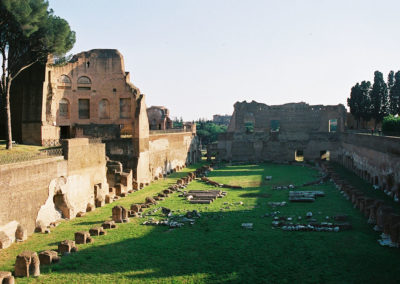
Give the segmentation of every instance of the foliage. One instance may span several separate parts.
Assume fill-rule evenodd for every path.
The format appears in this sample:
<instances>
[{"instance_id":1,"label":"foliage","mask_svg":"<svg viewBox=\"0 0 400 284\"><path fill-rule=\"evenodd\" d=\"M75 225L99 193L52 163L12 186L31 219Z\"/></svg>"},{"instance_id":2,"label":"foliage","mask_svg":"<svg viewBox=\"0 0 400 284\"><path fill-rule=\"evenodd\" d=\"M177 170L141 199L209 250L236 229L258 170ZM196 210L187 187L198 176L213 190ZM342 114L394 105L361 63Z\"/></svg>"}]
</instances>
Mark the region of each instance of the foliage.
<instances>
[{"instance_id":1,"label":"foliage","mask_svg":"<svg viewBox=\"0 0 400 284\"><path fill-rule=\"evenodd\" d=\"M271 186L293 184L299 185L314 180L318 172L308 167L289 165L263 164L223 167L210 173L210 179L226 184L243 185L243 189L225 189L227 196L208 205L191 204L176 193L145 212L161 206L172 209L174 214L183 214L188 210L199 210L202 216L192 226L188 225L173 230L162 226L144 226L140 224L149 218L163 219L160 210L152 216L143 218L131 218L129 223L119 224L118 229L108 231L107 235L95 237L94 244L78 245L79 252L61 258L61 263L41 267L41 276L37 278L20 278L17 283L211 283L399 283L400 277L398 270L400 259L397 249L380 247L376 241L378 235L366 221L365 217L344 198L331 182L300 189L325 191L326 195L311 203L290 203L275 210L266 203L287 200L288 191L273 191ZM60 240L73 239L76 231L86 231L110 218L112 206L121 205L128 209L131 203L143 202L146 196L153 196L187 173L177 172L144 188L117 201L88 213L85 217L63 222L49 234L34 234L26 242L16 243L0 253L0 270L9 271L13 269L16 255L25 250L39 251L56 248ZM292 217L302 216L304 221L306 212L311 211L319 222L329 222L324 217L339 214L347 214L353 227L352 231L334 232L287 232L271 227L272 217L261 217L278 209L281 216ZM380 191L374 191L371 186L350 172L340 168L352 185L375 198L382 199L391 204L389 197ZM205 190L216 188L194 180L186 190L200 189ZM254 223L254 230L241 229L241 223ZM272 180L268 182L264 180L266 175L273 175ZM186 172L196 167L183 170Z\"/></svg>"},{"instance_id":2,"label":"foliage","mask_svg":"<svg viewBox=\"0 0 400 284\"><path fill-rule=\"evenodd\" d=\"M388 95L387 86L383 78L383 74L379 71L375 71L374 76L374 82L370 93L371 101L371 110L372 118L374 118L376 123L381 122L386 115L388 115L389 107Z\"/></svg>"},{"instance_id":3,"label":"foliage","mask_svg":"<svg viewBox=\"0 0 400 284\"><path fill-rule=\"evenodd\" d=\"M395 72L391 70L388 75L387 84L384 82L383 75L380 71L375 71L374 76L374 82L371 89L371 83L368 81L362 81L361 84L358 83L351 88L350 96L347 100L347 104L349 107L351 112L357 121L357 125L362 117L366 121L367 121L374 117L376 123L380 123L387 114L400 115L400 71Z\"/></svg>"},{"instance_id":4,"label":"foliage","mask_svg":"<svg viewBox=\"0 0 400 284\"><path fill-rule=\"evenodd\" d=\"M180 119L176 118L173 120L173 128L182 128L183 126L183 121L182 116Z\"/></svg>"},{"instance_id":5,"label":"foliage","mask_svg":"<svg viewBox=\"0 0 400 284\"><path fill-rule=\"evenodd\" d=\"M396 117L392 115L388 115L390 116L387 116L383 119L382 130L386 135L400 135L400 117Z\"/></svg>"},{"instance_id":6,"label":"foliage","mask_svg":"<svg viewBox=\"0 0 400 284\"><path fill-rule=\"evenodd\" d=\"M0 3L0 49L2 64L2 72L0 88L1 107L4 111L3 116L7 118L7 125L8 139L7 148L12 148L11 123L11 115L9 101L11 83L21 72L32 65L37 62L46 62L48 54L62 55L73 47L75 40L75 33L71 30L67 21L53 14L53 10L48 10L48 2L44 0L2 0Z\"/></svg>"},{"instance_id":7,"label":"foliage","mask_svg":"<svg viewBox=\"0 0 400 284\"><path fill-rule=\"evenodd\" d=\"M390 104L389 108L390 110L390 114L395 115L400 115L400 71L399 71L395 73L394 78L394 82L391 88L390 87L389 96Z\"/></svg>"},{"instance_id":8,"label":"foliage","mask_svg":"<svg viewBox=\"0 0 400 284\"><path fill-rule=\"evenodd\" d=\"M351 91L350 98L347 99L347 103L350 108L350 111L353 115L357 121L357 126L361 118L366 119L364 120L369 120L371 115L370 106L371 102L369 93L371 88L371 83L368 81L362 81L361 84L357 83L356 85L352 87Z\"/></svg>"},{"instance_id":9,"label":"foliage","mask_svg":"<svg viewBox=\"0 0 400 284\"><path fill-rule=\"evenodd\" d=\"M200 120L195 122L197 123L196 124L197 134L201 141L202 145L207 145L216 141L217 141L219 133L223 133L227 131L227 126L223 125L219 125L212 122L213 121Z\"/></svg>"}]
</instances>

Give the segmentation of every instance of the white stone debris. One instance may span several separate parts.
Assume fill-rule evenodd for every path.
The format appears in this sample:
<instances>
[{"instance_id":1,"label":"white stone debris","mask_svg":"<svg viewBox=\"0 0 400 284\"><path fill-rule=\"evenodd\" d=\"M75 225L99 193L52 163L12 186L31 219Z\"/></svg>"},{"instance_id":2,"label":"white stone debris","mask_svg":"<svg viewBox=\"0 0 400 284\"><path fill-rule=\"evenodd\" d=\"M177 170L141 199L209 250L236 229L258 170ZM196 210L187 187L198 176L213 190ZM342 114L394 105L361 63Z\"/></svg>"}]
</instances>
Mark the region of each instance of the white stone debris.
<instances>
[{"instance_id":1,"label":"white stone debris","mask_svg":"<svg viewBox=\"0 0 400 284\"><path fill-rule=\"evenodd\" d=\"M241 224L242 228L251 229L253 229L253 223L243 223Z\"/></svg>"}]
</instances>

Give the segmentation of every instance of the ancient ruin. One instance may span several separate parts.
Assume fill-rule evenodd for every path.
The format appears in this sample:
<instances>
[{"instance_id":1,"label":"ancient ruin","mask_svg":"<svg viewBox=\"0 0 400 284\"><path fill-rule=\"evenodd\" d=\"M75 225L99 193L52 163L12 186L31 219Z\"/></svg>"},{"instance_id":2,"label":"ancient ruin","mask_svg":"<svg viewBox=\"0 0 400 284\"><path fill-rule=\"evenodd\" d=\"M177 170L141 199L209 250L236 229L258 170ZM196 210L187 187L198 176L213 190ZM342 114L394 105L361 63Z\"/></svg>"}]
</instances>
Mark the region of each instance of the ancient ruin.
<instances>
[{"instance_id":1,"label":"ancient ruin","mask_svg":"<svg viewBox=\"0 0 400 284\"><path fill-rule=\"evenodd\" d=\"M398 149L400 149L400 139L395 137L372 136L367 134L351 133L347 131L346 111L343 105L332 106L314 105L309 105L305 103L294 103L274 106L254 102L237 102L234 106L234 111L227 132L219 135L218 143L208 145L208 156L209 160L214 154L221 161L245 161L249 162L266 161L284 162L333 160L340 163L384 191L394 199L399 201L400 193L400 155Z\"/></svg>"},{"instance_id":2,"label":"ancient ruin","mask_svg":"<svg viewBox=\"0 0 400 284\"><path fill-rule=\"evenodd\" d=\"M169 111L166 107L162 106L152 106L148 108L147 109L147 113L149 121L149 126L150 130L165 130L170 129L174 126L173 125L172 121L169 116Z\"/></svg>"}]
</instances>

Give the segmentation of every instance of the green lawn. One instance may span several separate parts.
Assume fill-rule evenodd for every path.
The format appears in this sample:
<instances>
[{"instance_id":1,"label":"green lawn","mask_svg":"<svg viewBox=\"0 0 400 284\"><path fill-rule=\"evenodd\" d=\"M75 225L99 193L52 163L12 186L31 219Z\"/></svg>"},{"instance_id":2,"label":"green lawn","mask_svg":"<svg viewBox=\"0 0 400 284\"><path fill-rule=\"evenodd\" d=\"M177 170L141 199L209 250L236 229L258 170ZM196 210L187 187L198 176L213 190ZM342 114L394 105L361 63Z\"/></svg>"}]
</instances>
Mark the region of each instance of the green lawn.
<instances>
[{"instance_id":1,"label":"green lawn","mask_svg":"<svg viewBox=\"0 0 400 284\"><path fill-rule=\"evenodd\" d=\"M13 148L10 150L6 149L6 140L0 140L0 164L8 164L17 162L21 162L31 160L45 158L48 156L42 151L47 150L55 147L49 147L30 145L17 144L13 144Z\"/></svg>"},{"instance_id":2,"label":"green lawn","mask_svg":"<svg viewBox=\"0 0 400 284\"><path fill-rule=\"evenodd\" d=\"M244 186L244 189L228 189L228 196L217 200L210 205L192 205L175 193L158 205L171 208L177 215L196 208L203 216L192 226L188 225L178 229L140 225L145 219L131 219L130 223L120 224L117 230L109 230L106 236L95 237L95 244L79 245L79 252L63 258L59 264L42 268L42 275L35 279L17 279L18 283L30 282L43 283L120 283L137 282L160 283L211 283L216 282L261 283L399 283L400 250L379 246L377 242L379 234L373 231L365 218L344 199L331 183L307 187L307 190L325 190L326 196L317 199L314 203L295 203L272 210L267 203L271 201L288 201L288 191L272 191L272 185L300 184L316 179L318 172L308 167L289 165L262 164L223 167L210 173L209 178L218 182ZM38 251L55 247L62 239L72 239L74 232L88 229L94 225L100 224L111 216L111 208L117 204L128 206L134 202L143 202L145 197L160 191L195 167L171 175L165 180L159 181L117 202L98 209L85 217L62 223L48 235L35 234L27 241L0 252L0 270L12 270L16 254L27 249ZM303 216L310 210L320 221L335 214L348 214L354 230L339 232L290 232L272 228L272 217L263 217L265 213L279 210L282 216L292 217ZM196 180L187 189L209 189L214 188ZM241 223L254 223L254 230L241 229ZM271 181L263 181L266 175L274 176ZM162 218L157 212L156 218Z\"/></svg>"}]
</instances>

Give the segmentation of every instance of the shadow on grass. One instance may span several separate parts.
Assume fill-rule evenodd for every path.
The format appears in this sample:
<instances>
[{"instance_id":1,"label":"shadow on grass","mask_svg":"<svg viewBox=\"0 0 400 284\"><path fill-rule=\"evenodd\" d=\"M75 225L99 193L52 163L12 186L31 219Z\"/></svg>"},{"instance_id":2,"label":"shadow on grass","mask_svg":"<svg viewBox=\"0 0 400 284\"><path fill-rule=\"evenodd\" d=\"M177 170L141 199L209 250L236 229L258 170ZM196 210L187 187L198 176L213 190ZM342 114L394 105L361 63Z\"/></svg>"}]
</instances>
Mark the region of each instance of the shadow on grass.
<instances>
[{"instance_id":1,"label":"shadow on grass","mask_svg":"<svg viewBox=\"0 0 400 284\"><path fill-rule=\"evenodd\" d=\"M68 279L76 276L67 274L92 275L94 280L100 275L113 274L114 279L155 282L160 281L192 282L281 283L371 282L394 283L400 281L400 275L395 271L400 264L400 259L396 251L383 249L376 244L375 233L370 229L361 215L330 185L332 191L325 197L312 204L291 204L289 208L279 208L286 214L292 214L296 211L305 213L310 207L315 212L329 207L332 212L340 210L351 216L356 230L336 233L300 232L286 232L271 228L272 219L262 217L268 208L257 205L273 193L275 199L287 196L287 192L273 192L263 188L248 188L237 190L230 190L230 194L242 192L239 197L255 198L255 206L245 207L233 207L227 211L203 213L193 226L187 225L177 230L159 226L149 228L144 235L134 234L135 227L130 224L122 224L119 229L110 231L108 235L94 239L104 238L110 243L103 245L86 245L77 253L63 258L60 264L43 268L42 272L55 272ZM241 223L254 223L254 230L241 228ZM217 177L225 175L214 171L213 176ZM338 203L333 205L331 200Z\"/></svg>"}]
</instances>

